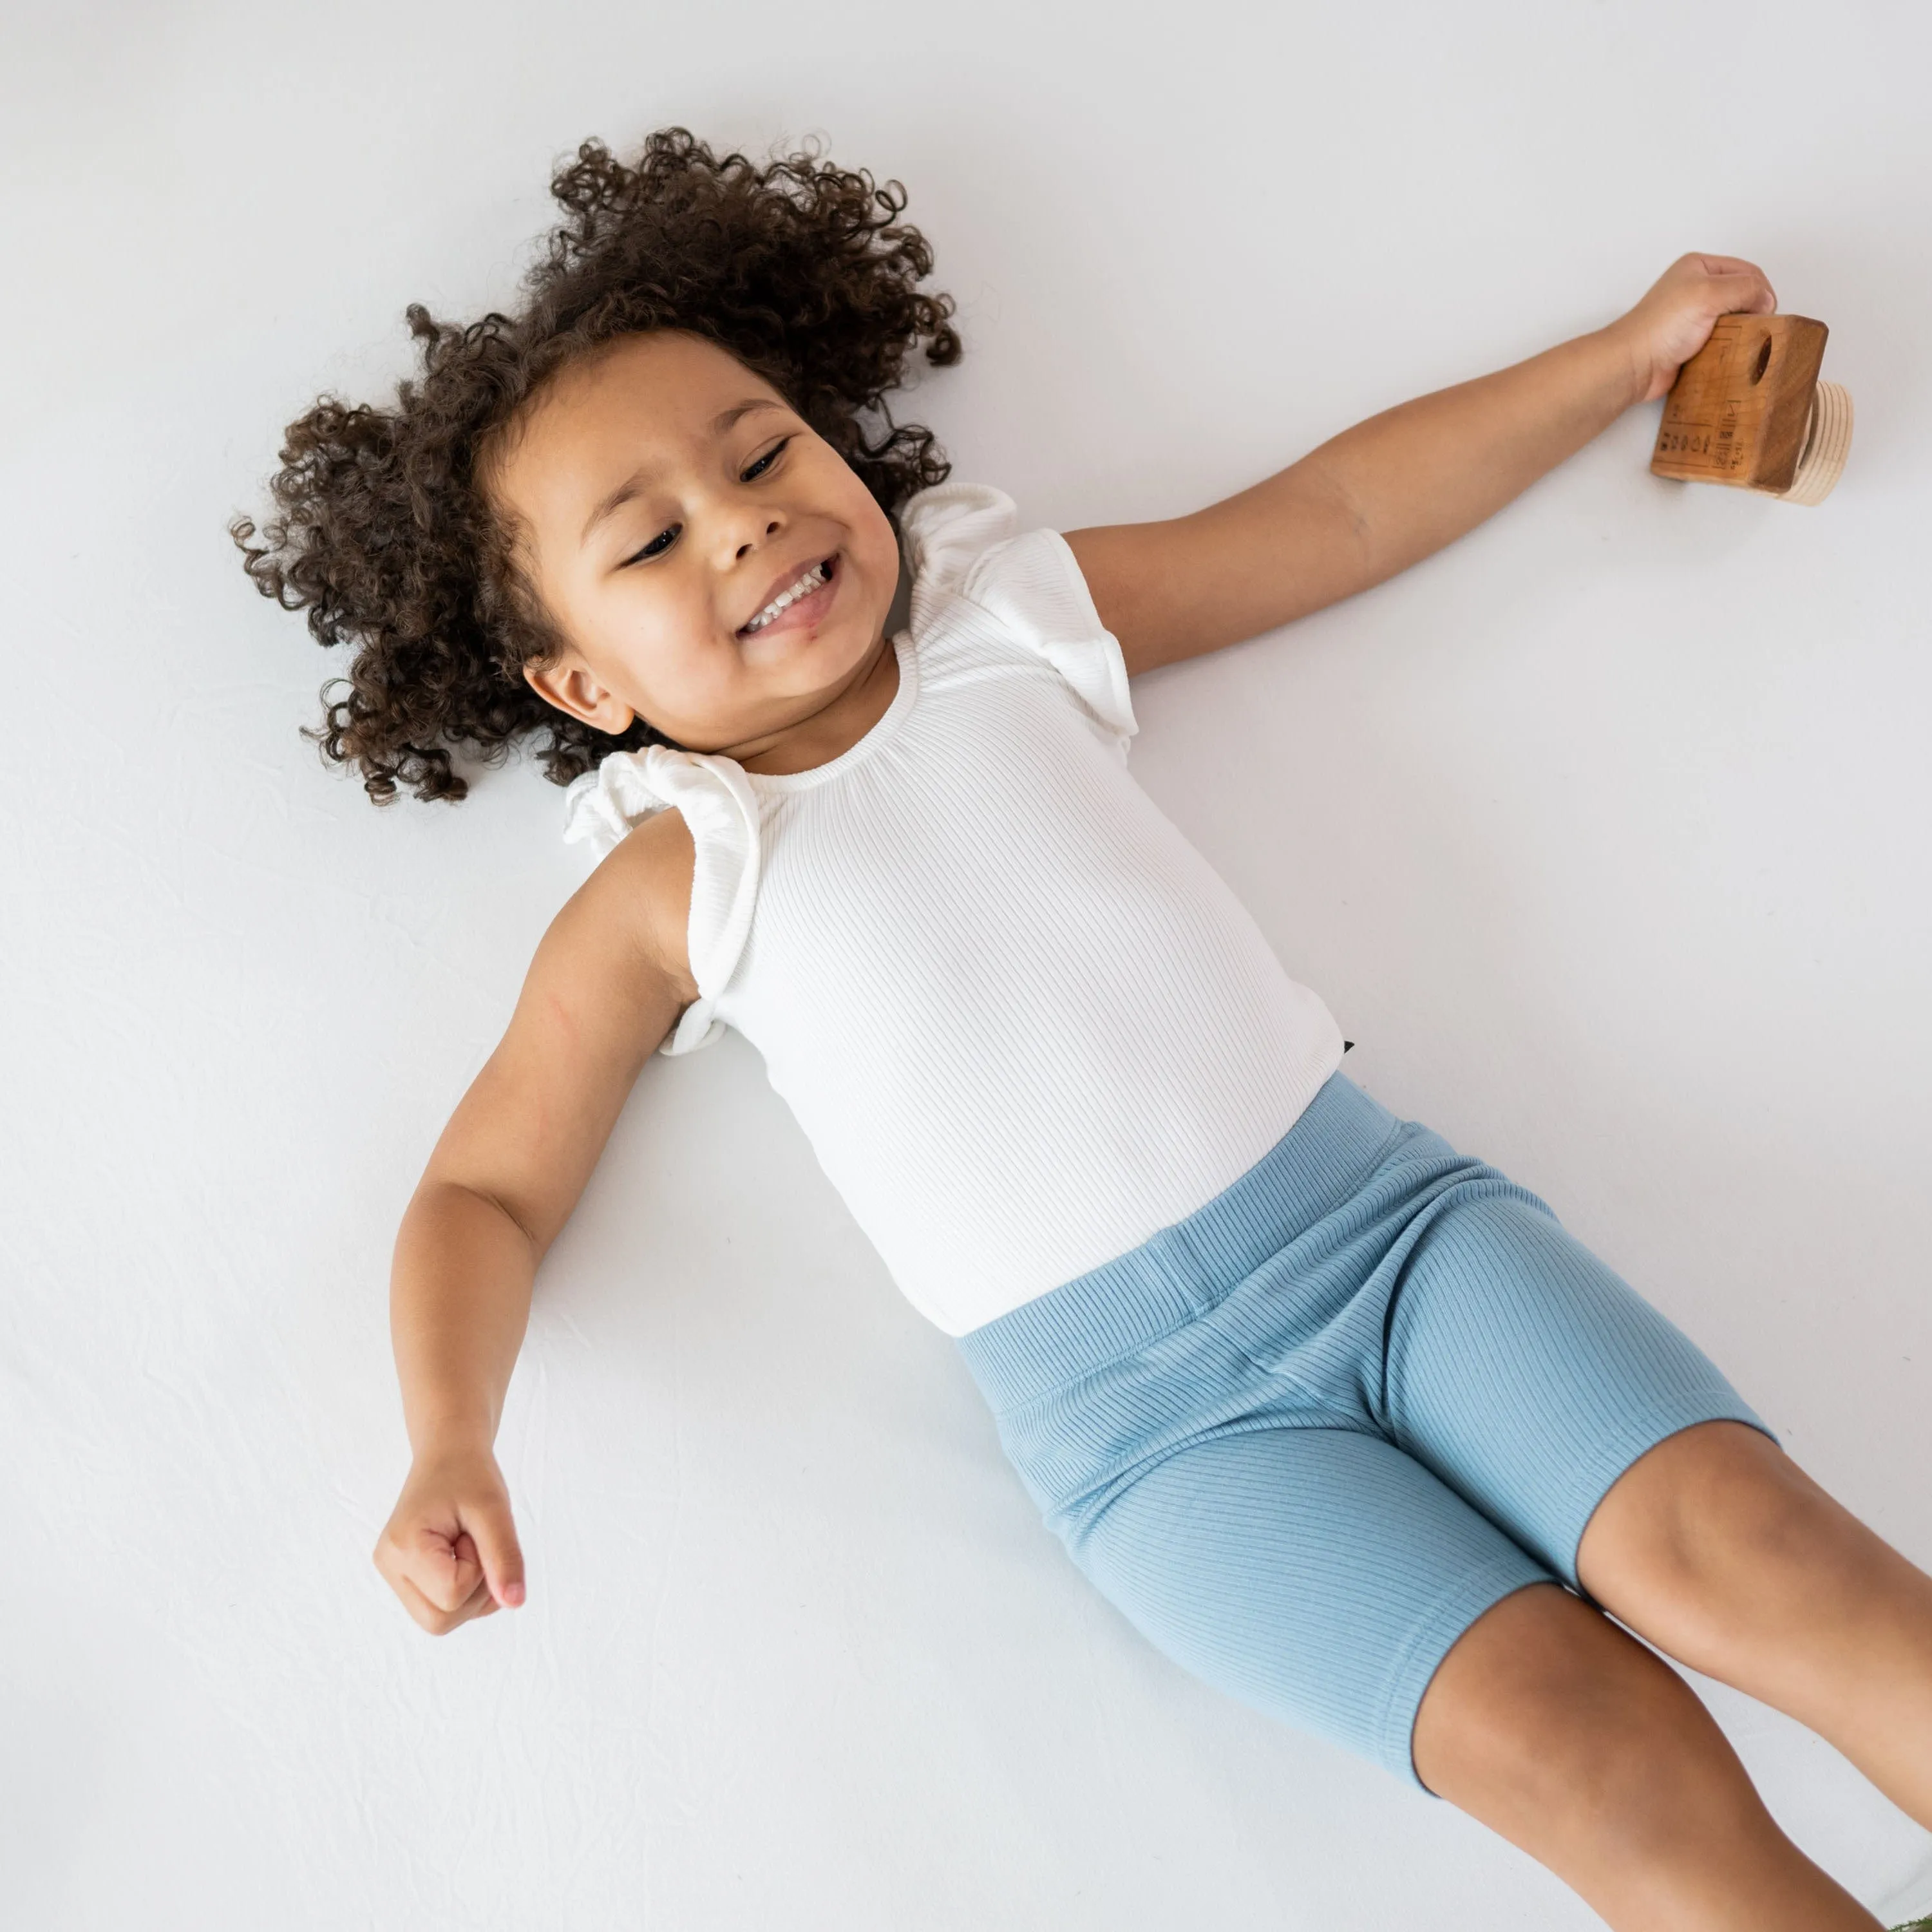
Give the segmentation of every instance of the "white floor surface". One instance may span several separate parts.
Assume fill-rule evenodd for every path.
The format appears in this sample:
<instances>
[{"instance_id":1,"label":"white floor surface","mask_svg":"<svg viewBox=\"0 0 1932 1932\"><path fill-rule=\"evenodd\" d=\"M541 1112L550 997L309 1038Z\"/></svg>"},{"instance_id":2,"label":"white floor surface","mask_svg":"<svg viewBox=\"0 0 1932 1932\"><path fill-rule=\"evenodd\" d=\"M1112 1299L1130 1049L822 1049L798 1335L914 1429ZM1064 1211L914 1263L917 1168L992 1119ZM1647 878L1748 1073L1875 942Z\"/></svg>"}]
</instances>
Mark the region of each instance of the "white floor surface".
<instances>
[{"instance_id":1,"label":"white floor surface","mask_svg":"<svg viewBox=\"0 0 1932 1932\"><path fill-rule=\"evenodd\" d=\"M580 140L681 123L756 148L821 133L836 157L904 179L968 348L909 411L1036 522L1068 527L1192 508L1291 460L1326 434L1611 318L1683 249L1735 251L1769 270L1784 306L1831 326L1826 372L1851 388L1857 439L1825 506L1664 484L1646 471L1653 406L1454 550L1370 596L1218 656L1142 680L1134 767L1359 1042L1353 1076L1534 1189L1706 1346L1821 1479L1922 1563L1932 1564L1932 31L1923 9L1768 0L1750 10L1605 0L958 8L554 2L15 8L0 31L0 626L14 682L0 761L0 1922L22 1932L1529 1932L1595 1922L1530 1862L1451 1810L1225 1700L1151 1651L1068 1564L1001 1457L952 1346L897 1297L766 1085L755 1053L654 1060L540 1286L501 1444L531 1559L528 1606L434 1642L402 1615L368 1561L405 1467L384 1324L388 1249L423 1157L505 1020L530 952L580 862L558 842L558 796L526 767L492 775L461 808L376 812L297 736L330 662L244 584L224 522L259 501L278 433L318 389L380 392L405 368L406 302L460 314L511 299L554 160ZM1798 1839L1863 1897L1904 1906L1932 1844L1794 1726L1712 1694Z\"/></svg>"}]
</instances>

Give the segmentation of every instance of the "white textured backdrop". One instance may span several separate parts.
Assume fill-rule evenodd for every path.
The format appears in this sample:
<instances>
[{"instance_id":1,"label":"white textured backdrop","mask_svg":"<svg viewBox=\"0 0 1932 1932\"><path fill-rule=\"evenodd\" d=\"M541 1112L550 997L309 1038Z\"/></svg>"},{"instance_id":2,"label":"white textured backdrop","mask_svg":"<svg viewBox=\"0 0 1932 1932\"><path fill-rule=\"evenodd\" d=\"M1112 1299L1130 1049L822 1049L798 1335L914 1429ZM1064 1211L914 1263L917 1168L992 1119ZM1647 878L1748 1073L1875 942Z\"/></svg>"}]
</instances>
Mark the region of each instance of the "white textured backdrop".
<instances>
[{"instance_id":1,"label":"white textured backdrop","mask_svg":"<svg viewBox=\"0 0 1932 1932\"><path fill-rule=\"evenodd\" d=\"M0 1921L23 1932L1134 1932L1134 1928L1582 1928L1588 1913L1525 1858L1453 1813L1184 1676L1090 1591L1034 1516L952 1346L898 1300L745 1045L650 1066L574 1225L548 1264L500 1451L520 1512L530 1604L440 1642L406 1618L368 1562L405 1466L384 1325L394 1224L436 1131L496 1036L532 944L579 874L558 839L558 796L526 768L489 776L461 808L376 812L296 737L329 662L246 587L223 523L259 500L277 434L319 388L379 392L405 367L408 301L466 314L512 296L550 170L587 134L626 145L656 124L758 148L822 133L835 157L902 178L957 296L968 354L913 406L942 432L962 474L998 482L1032 520L1068 526L1184 510L1276 467L1377 407L1596 326L1633 299L1677 252L1705 247L1756 257L1784 304L1832 326L1826 372L1852 388L1858 439L1838 494L1816 511L1660 482L1643 410L1451 554L1293 631L1142 680L1135 767L1360 1043L1348 1070L1398 1112L1496 1160L1705 1344L1820 1478L1922 1563L1932 1563L1928 623L1931 32L1922 8L1778 1L1192 4L72 4L1 26L0 623L13 692L0 758ZM1718 1706L1790 1828L1874 1901L1904 1895L1928 1844L1828 1751L1741 1699Z\"/></svg>"}]
</instances>

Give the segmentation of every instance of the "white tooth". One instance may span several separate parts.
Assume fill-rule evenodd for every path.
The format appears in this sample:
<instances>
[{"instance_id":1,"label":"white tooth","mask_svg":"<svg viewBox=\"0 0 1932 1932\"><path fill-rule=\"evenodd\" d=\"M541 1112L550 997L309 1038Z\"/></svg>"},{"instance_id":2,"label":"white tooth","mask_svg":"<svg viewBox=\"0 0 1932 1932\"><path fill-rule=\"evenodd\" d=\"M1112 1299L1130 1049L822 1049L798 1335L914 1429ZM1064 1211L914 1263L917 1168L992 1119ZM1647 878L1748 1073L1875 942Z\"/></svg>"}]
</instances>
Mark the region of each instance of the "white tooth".
<instances>
[{"instance_id":1,"label":"white tooth","mask_svg":"<svg viewBox=\"0 0 1932 1932\"><path fill-rule=\"evenodd\" d=\"M825 564L821 561L808 569L790 589L781 591L746 627L746 630L762 630L782 610L821 585L825 580Z\"/></svg>"},{"instance_id":2,"label":"white tooth","mask_svg":"<svg viewBox=\"0 0 1932 1932\"><path fill-rule=\"evenodd\" d=\"M824 580L823 562L810 567L795 583L773 600L745 627L748 632L760 629L783 611L794 601L821 586Z\"/></svg>"}]
</instances>

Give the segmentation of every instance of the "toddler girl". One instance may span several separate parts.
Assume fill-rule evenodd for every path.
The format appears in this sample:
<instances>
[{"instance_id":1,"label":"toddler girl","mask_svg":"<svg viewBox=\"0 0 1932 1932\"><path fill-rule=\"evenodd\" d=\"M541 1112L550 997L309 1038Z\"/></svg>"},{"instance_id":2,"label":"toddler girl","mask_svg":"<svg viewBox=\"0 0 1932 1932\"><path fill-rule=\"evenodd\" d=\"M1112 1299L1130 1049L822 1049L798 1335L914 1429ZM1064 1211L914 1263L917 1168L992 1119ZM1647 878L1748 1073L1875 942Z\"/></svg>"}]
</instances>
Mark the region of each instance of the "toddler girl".
<instances>
[{"instance_id":1,"label":"toddler girl","mask_svg":"<svg viewBox=\"0 0 1932 1932\"><path fill-rule=\"evenodd\" d=\"M554 184L566 213L518 312L456 327L411 310L424 369L382 410L325 399L292 428L266 530L236 525L254 579L354 657L317 736L378 800L463 796L452 748L491 757L526 741L601 862L544 938L506 1034L440 1139L398 1236L392 1314L413 1464L375 1559L414 1619L434 1633L524 1600L523 1566L492 1442L541 1258L571 1211L644 1060L742 1031L904 1292L961 1349L1026 1488L1076 1563L1153 1643L1232 1695L1354 1748L1484 1820L1556 1870L1617 1928L1822 1932L1876 1923L1774 1826L1716 1725L1658 1650L1794 1713L1932 1826L1932 1584L1799 1473L1716 1369L1520 1186L1376 1102L1339 1070L1345 1044L1321 998L1288 976L1237 898L1128 776L1132 674L1267 631L1380 580L1468 530L1638 402L1660 397L1722 313L1774 307L1764 275L1742 260L1685 256L1620 320L1510 368L1378 416L1238 496L1170 522L1024 532L998 490L954 481L928 431L894 422L886 400L914 351L946 364L960 350L900 190L802 155L759 167L671 130L627 166L588 143Z\"/></svg>"}]
</instances>

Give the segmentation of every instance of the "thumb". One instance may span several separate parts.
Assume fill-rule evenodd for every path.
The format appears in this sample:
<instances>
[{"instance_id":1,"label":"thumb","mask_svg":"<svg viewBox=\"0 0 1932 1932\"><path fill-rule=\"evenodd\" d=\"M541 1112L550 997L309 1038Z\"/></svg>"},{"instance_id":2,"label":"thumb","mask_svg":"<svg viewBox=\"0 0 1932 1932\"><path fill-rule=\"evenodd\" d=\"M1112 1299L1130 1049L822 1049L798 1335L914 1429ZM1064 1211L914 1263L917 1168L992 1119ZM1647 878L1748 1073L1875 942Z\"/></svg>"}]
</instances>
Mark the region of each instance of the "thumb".
<instances>
[{"instance_id":1,"label":"thumb","mask_svg":"<svg viewBox=\"0 0 1932 1932\"><path fill-rule=\"evenodd\" d=\"M472 1506L464 1512L465 1526L472 1538L491 1595L502 1606L511 1609L522 1604L525 1594L524 1561L509 1508L506 1502L494 1501Z\"/></svg>"}]
</instances>

